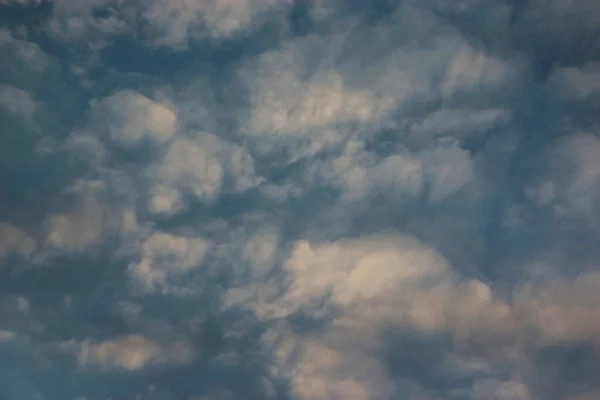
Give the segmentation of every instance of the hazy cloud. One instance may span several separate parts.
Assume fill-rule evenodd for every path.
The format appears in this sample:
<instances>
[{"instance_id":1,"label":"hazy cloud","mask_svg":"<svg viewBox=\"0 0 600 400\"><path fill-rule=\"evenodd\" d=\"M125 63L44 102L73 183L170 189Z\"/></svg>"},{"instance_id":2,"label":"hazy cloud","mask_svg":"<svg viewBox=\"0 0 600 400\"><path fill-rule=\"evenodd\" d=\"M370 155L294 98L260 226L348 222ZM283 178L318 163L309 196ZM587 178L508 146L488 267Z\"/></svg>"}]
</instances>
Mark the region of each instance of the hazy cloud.
<instances>
[{"instance_id":1,"label":"hazy cloud","mask_svg":"<svg viewBox=\"0 0 600 400\"><path fill-rule=\"evenodd\" d=\"M98 365L104 367L114 367L131 371L140 369L150 365L169 363L189 363L192 356L192 351L187 343L183 341L179 341L162 345L140 335L133 334L99 342L86 341L79 343L67 343L62 346L74 348L79 364L83 366L92 365Z\"/></svg>"}]
</instances>

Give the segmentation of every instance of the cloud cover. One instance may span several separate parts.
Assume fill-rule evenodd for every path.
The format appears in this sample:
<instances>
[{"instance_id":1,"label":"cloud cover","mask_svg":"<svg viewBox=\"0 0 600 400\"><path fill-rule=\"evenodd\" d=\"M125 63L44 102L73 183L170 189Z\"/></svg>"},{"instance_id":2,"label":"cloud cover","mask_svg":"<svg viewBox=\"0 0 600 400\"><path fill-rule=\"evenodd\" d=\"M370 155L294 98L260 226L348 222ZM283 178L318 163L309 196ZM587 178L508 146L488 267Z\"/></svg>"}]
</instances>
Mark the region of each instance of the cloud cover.
<instances>
[{"instance_id":1,"label":"cloud cover","mask_svg":"<svg viewBox=\"0 0 600 400\"><path fill-rule=\"evenodd\" d=\"M600 245L599 29L600 9L593 0L516 2L495 0L421 1L254 0L148 1L91 0L77 1L0 1L0 125L0 397L7 399L373 399L572 400L596 398L600 393Z\"/></svg>"}]
</instances>

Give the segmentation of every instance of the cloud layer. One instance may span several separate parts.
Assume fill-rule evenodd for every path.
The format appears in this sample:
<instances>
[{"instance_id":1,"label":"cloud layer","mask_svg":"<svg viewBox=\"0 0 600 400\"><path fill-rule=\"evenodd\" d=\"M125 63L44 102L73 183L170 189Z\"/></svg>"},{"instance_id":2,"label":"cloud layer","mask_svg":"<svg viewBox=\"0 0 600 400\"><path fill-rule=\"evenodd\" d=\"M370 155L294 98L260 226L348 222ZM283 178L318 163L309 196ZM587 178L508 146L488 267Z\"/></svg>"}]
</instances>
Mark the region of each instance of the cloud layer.
<instances>
[{"instance_id":1,"label":"cloud layer","mask_svg":"<svg viewBox=\"0 0 600 400\"><path fill-rule=\"evenodd\" d=\"M518 2L494 0L429 1L229 0L123 2L115 0L57 1L0 1L0 137L0 398L7 399L352 399L588 400L600 396L600 205L600 8L592 0Z\"/></svg>"}]
</instances>

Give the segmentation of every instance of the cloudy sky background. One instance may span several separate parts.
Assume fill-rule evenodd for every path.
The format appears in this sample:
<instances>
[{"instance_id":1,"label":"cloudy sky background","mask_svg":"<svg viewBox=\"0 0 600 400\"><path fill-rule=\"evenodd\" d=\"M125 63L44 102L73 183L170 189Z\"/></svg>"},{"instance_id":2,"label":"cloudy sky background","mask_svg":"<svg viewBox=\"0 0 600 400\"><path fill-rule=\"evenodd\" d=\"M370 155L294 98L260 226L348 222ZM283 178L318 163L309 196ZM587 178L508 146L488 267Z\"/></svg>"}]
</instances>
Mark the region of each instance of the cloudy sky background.
<instances>
[{"instance_id":1,"label":"cloudy sky background","mask_svg":"<svg viewBox=\"0 0 600 400\"><path fill-rule=\"evenodd\" d=\"M457 400L591 400L600 398L600 50L600 3L594 0L372 0L84 0L0 0L0 400L95 400L361 399Z\"/></svg>"}]
</instances>

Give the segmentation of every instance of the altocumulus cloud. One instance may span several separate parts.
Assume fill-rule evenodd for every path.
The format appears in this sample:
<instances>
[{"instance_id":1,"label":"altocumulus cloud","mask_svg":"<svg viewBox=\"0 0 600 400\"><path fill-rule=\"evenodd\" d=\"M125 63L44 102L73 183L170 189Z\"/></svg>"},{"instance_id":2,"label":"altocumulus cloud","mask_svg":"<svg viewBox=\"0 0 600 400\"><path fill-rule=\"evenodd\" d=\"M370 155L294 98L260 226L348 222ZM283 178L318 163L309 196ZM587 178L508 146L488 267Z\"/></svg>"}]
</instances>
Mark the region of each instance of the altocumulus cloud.
<instances>
[{"instance_id":1,"label":"altocumulus cloud","mask_svg":"<svg viewBox=\"0 0 600 400\"><path fill-rule=\"evenodd\" d=\"M600 2L589 0L344 1L340 0L156 0L137 2L110 0L0 0L0 397L4 399L184 399L349 399L590 400L600 397L600 63Z\"/></svg>"}]
</instances>

